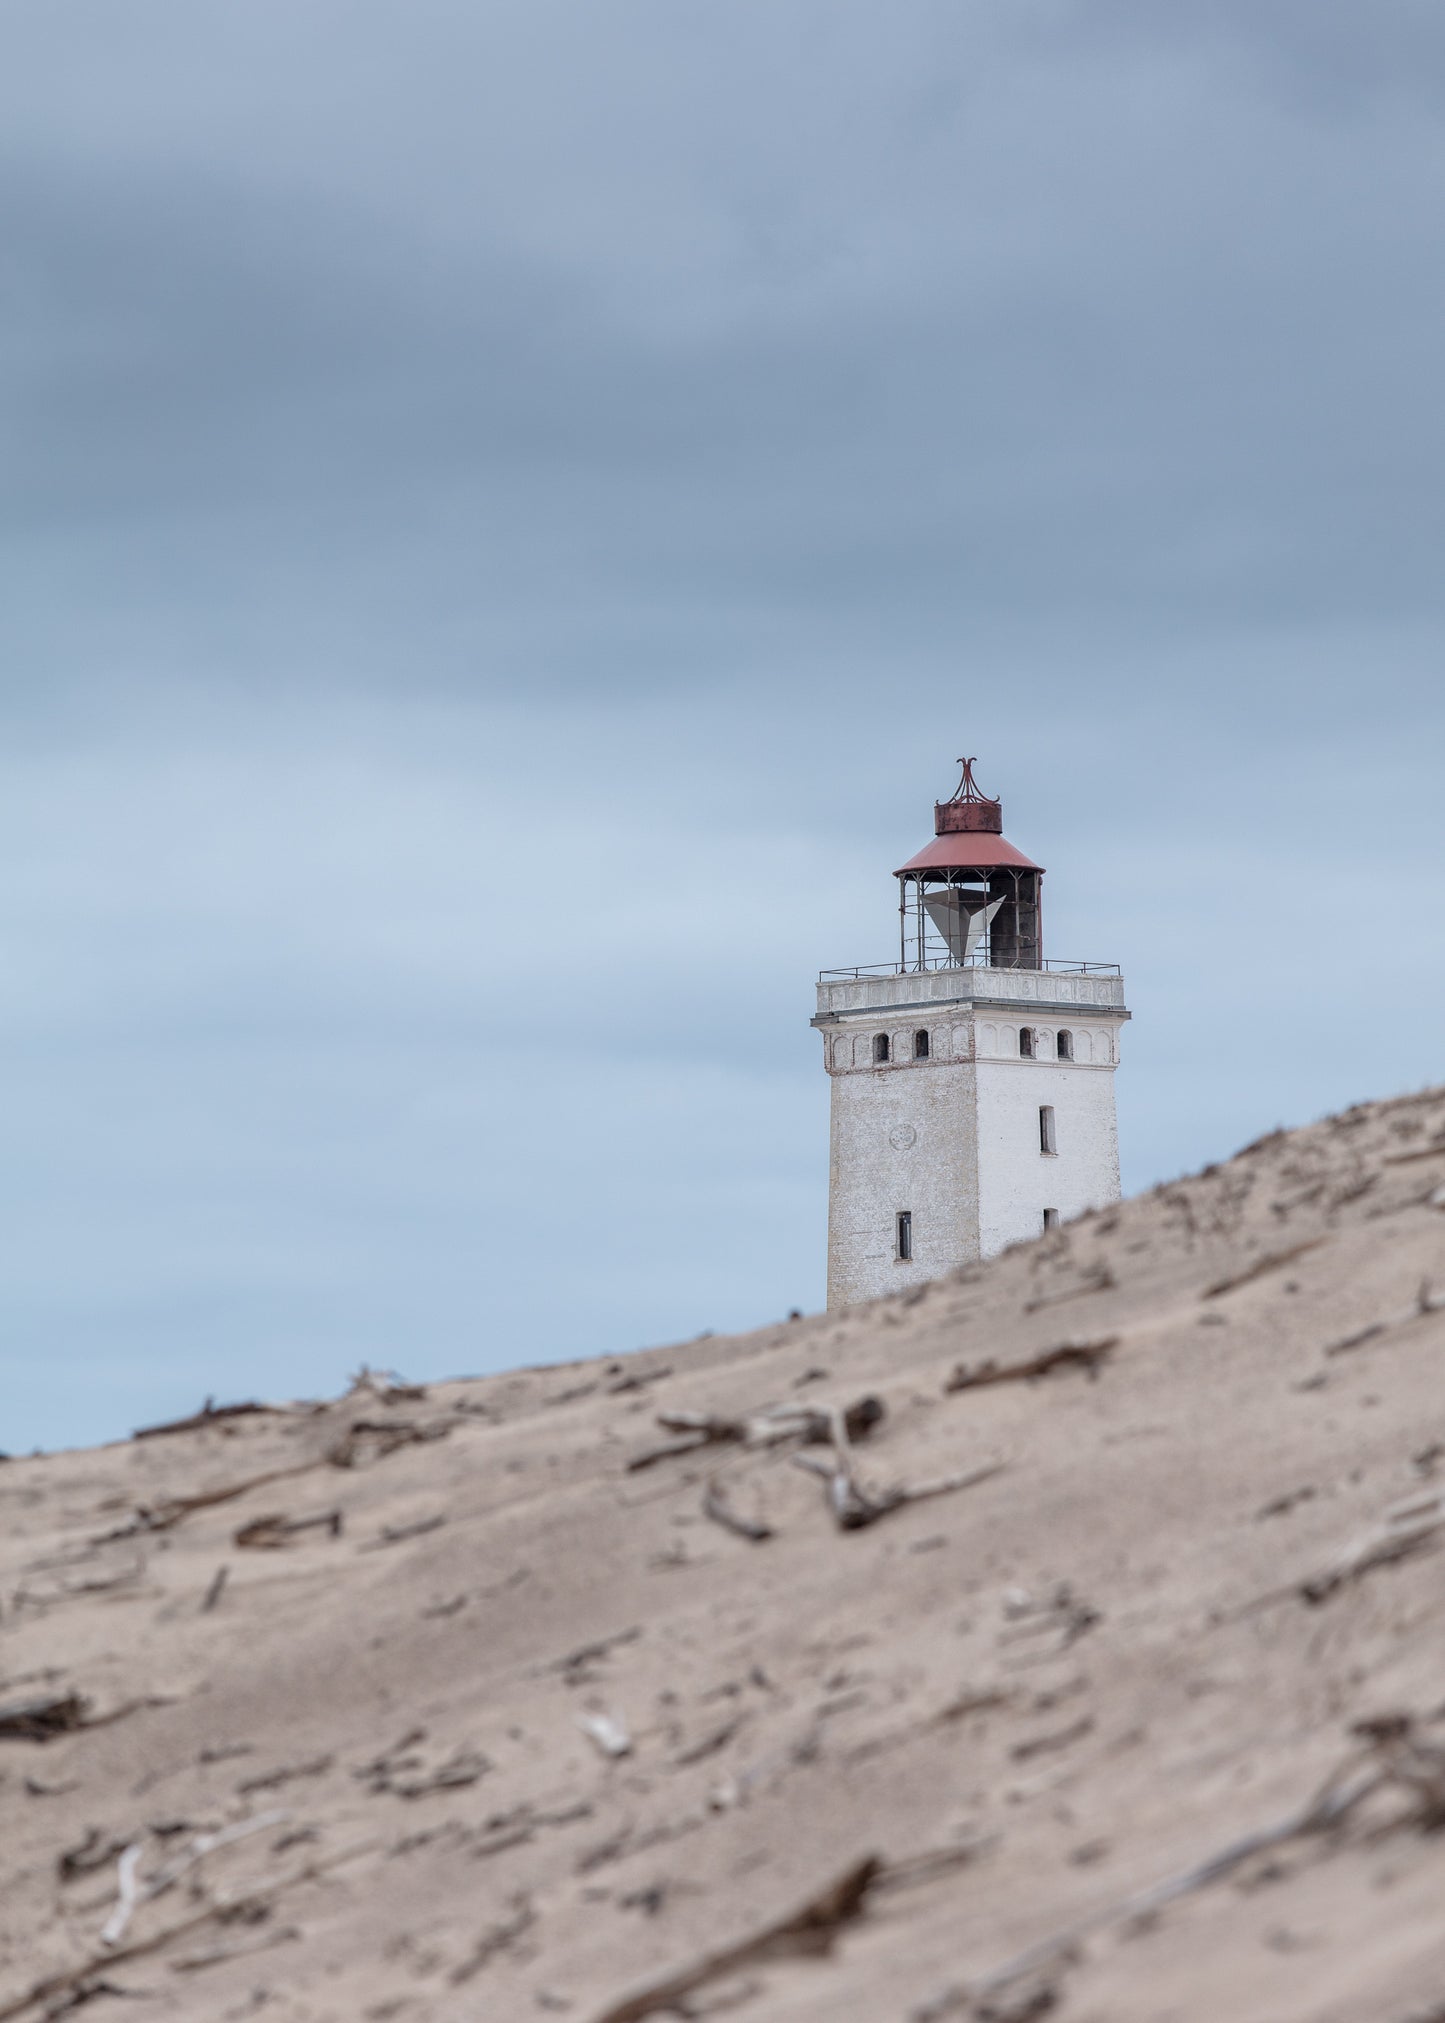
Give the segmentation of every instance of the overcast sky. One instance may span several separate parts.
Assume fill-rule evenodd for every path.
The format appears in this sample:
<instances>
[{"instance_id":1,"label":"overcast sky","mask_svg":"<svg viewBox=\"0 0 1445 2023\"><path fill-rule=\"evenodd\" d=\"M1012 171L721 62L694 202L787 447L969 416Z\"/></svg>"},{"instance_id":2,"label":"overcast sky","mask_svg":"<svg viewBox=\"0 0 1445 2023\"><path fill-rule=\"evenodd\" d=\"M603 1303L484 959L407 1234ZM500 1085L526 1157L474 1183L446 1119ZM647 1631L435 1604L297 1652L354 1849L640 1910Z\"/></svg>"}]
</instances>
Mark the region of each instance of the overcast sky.
<instances>
[{"instance_id":1,"label":"overcast sky","mask_svg":"<svg viewBox=\"0 0 1445 2023\"><path fill-rule=\"evenodd\" d=\"M1445 1076L1441 778L1445 723L1445 9L1427 0L447 0L16 0L0 53L0 1244L0 1447L80 1443L219 1397L330 1392L364 1359L423 1376L617 1349L760 1322L823 1299L827 1086L809 1019L817 968L889 957L897 866L923 843L966 749L1016 844L1047 865L1049 953L1123 962L1133 1015L1117 1092L1129 1189L1225 1155L1262 1129Z\"/></svg>"}]
</instances>

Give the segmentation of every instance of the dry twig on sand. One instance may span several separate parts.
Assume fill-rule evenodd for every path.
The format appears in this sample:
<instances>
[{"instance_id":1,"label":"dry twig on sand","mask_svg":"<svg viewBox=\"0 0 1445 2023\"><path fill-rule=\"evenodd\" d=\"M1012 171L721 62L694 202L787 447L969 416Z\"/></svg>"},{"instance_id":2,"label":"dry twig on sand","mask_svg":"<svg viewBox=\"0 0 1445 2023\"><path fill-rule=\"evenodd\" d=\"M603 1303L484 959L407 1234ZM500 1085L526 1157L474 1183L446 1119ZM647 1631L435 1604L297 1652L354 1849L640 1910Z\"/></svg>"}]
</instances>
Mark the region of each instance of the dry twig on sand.
<instances>
[{"instance_id":1,"label":"dry twig on sand","mask_svg":"<svg viewBox=\"0 0 1445 2023\"><path fill-rule=\"evenodd\" d=\"M173 1941L214 1921L237 1919L253 1911L264 1914L286 1890L330 1872L361 1855L373 1852L380 1843L373 1837L322 1859L313 1859L286 1874L273 1877L237 1895L209 1904L145 1939L99 1952L76 1966L43 1976L17 1995L0 2002L0 2023L8 2023L93 1981L102 1972L134 1959L155 1955Z\"/></svg>"},{"instance_id":2,"label":"dry twig on sand","mask_svg":"<svg viewBox=\"0 0 1445 2023\"><path fill-rule=\"evenodd\" d=\"M1120 1341L1118 1334L1091 1340L1071 1340L1019 1361L1001 1365L989 1360L975 1365L958 1364L942 1386L946 1394L980 1386L1011 1381L1030 1381L1062 1368L1081 1368L1092 1380Z\"/></svg>"},{"instance_id":3,"label":"dry twig on sand","mask_svg":"<svg viewBox=\"0 0 1445 2023\"><path fill-rule=\"evenodd\" d=\"M106 1867L124 1851L125 1841L105 1833L92 1825L80 1843L62 1852L56 1859L57 1879L63 1884Z\"/></svg>"},{"instance_id":4,"label":"dry twig on sand","mask_svg":"<svg viewBox=\"0 0 1445 2023\"><path fill-rule=\"evenodd\" d=\"M1040 1602L1023 1592L1006 1608L1014 1624L999 1635L1000 1646L1028 1646L1018 1659L1011 1661L1014 1670L1042 1662L1046 1663L1067 1650L1103 1620L1100 1611L1077 1595L1070 1584L1064 1581ZM1058 1638L1042 1644L1035 1640L1041 1638Z\"/></svg>"},{"instance_id":5,"label":"dry twig on sand","mask_svg":"<svg viewBox=\"0 0 1445 2023\"><path fill-rule=\"evenodd\" d=\"M379 1421L359 1419L347 1426L321 1457L270 1470L209 1490L163 1500L154 1506L138 1506L130 1521L89 1541L94 1545L141 1533L171 1529L196 1512L238 1499L256 1488L309 1473L328 1465L349 1470L383 1457L402 1447L442 1439L452 1430L452 1422Z\"/></svg>"},{"instance_id":6,"label":"dry twig on sand","mask_svg":"<svg viewBox=\"0 0 1445 2023\"><path fill-rule=\"evenodd\" d=\"M344 1518L339 1508L304 1518L292 1519L280 1513L266 1515L250 1520L233 1534L233 1545L245 1549L284 1549L297 1534L313 1530L324 1530L333 1538L341 1536Z\"/></svg>"},{"instance_id":7,"label":"dry twig on sand","mask_svg":"<svg viewBox=\"0 0 1445 2023\"><path fill-rule=\"evenodd\" d=\"M763 1542L775 1536L772 1526L759 1520L749 1518L734 1510L726 1498L719 1482L715 1477L708 1485L702 1504L703 1513L714 1522L751 1542Z\"/></svg>"},{"instance_id":8,"label":"dry twig on sand","mask_svg":"<svg viewBox=\"0 0 1445 2023\"><path fill-rule=\"evenodd\" d=\"M360 1419L353 1422L326 1452L325 1461L335 1467L351 1469L384 1457L405 1446L426 1443L444 1438L452 1431L452 1421L439 1421L426 1424L415 1421L379 1421Z\"/></svg>"},{"instance_id":9,"label":"dry twig on sand","mask_svg":"<svg viewBox=\"0 0 1445 2023\"><path fill-rule=\"evenodd\" d=\"M609 1658L615 1650L639 1640L643 1635L642 1626L634 1625L578 1647L545 1667L548 1672L561 1674L569 1687L590 1684L596 1666Z\"/></svg>"},{"instance_id":10,"label":"dry twig on sand","mask_svg":"<svg viewBox=\"0 0 1445 2023\"><path fill-rule=\"evenodd\" d=\"M605 1386L606 1394L612 1396L634 1392L652 1384L665 1380L673 1375L673 1366L669 1364L645 1371L629 1371Z\"/></svg>"},{"instance_id":11,"label":"dry twig on sand","mask_svg":"<svg viewBox=\"0 0 1445 2023\"><path fill-rule=\"evenodd\" d=\"M430 1764L419 1746L427 1741L426 1729L418 1728L410 1731L373 1761L357 1767L352 1774L375 1795L388 1794L412 1801L436 1791L467 1787L492 1771L492 1760L477 1750L456 1748L448 1758Z\"/></svg>"},{"instance_id":12,"label":"dry twig on sand","mask_svg":"<svg viewBox=\"0 0 1445 2023\"><path fill-rule=\"evenodd\" d=\"M334 1756L328 1753L298 1763L287 1765L243 1779L236 1785L238 1796L247 1797L256 1792L273 1790L296 1780L325 1774L334 1765Z\"/></svg>"},{"instance_id":13,"label":"dry twig on sand","mask_svg":"<svg viewBox=\"0 0 1445 2023\"><path fill-rule=\"evenodd\" d=\"M1212 1299L1220 1297L1284 1266L1319 1247L1326 1239L1317 1237L1300 1243L1284 1250L1264 1255L1244 1270L1206 1288L1201 1295L1201 1299Z\"/></svg>"},{"instance_id":14,"label":"dry twig on sand","mask_svg":"<svg viewBox=\"0 0 1445 2023\"><path fill-rule=\"evenodd\" d=\"M295 1465L266 1471L217 1488L179 1497L167 1498L153 1506L139 1505L129 1521L116 1529L91 1540L94 1545L141 1533L171 1529L196 1512L238 1499L255 1488L306 1473L320 1464L313 1462L303 1462Z\"/></svg>"},{"instance_id":15,"label":"dry twig on sand","mask_svg":"<svg viewBox=\"0 0 1445 2023\"><path fill-rule=\"evenodd\" d=\"M376 1551L427 1534L442 1527L447 1521L445 1514L436 1514L428 1517L401 1524L383 1527L377 1537L364 1543L359 1549L363 1551Z\"/></svg>"},{"instance_id":16,"label":"dry twig on sand","mask_svg":"<svg viewBox=\"0 0 1445 2023\"><path fill-rule=\"evenodd\" d=\"M1376 1529L1353 1542L1321 1570L1297 1584L1297 1593L1308 1603L1319 1604L1375 1568L1390 1565L1434 1549L1441 1543L1441 1533L1445 1528L1445 1498L1438 1497L1389 1514Z\"/></svg>"},{"instance_id":17,"label":"dry twig on sand","mask_svg":"<svg viewBox=\"0 0 1445 2023\"><path fill-rule=\"evenodd\" d=\"M639 2023L659 2013L678 2013L687 1998L711 1982L738 1969L786 1958L827 1956L841 1929L862 1915L868 1891L880 1875L883 1864L873 1855L856 1863L793 1912L732 1945L715 1950L689 1966L608 2007L594 2018L594 2023Z\"/></svg>"},{"instance_id":18,"label":"dry twig on sand","mask_svg":"<svg viewBox=\"0 0 1445 2023\"><path fill-rule=\"evenodd\" d=\"M213 1946L203 1951L180 1956L167 1962L171 1972L181 1974L199 1971L255 1955L298 1940L303 1936L301 1928L293 1924L263 1931L260 1935L238 1944Z\"/></svg>"},{"instance_id":19,"label":"dry twig on sand","mask_svg":"<svg viewBox=\"0 0 1445 2023\"><path fill-rule=\"evenodd\" d=\"M1406 1808L1387 1824L1390 1829L1408 1826L1432 1832L1445 1823L1445 1747L1422 1740L1412 1716L1393 1715L1355 1723L1350 1731L1361 1739L1313 1798L1275 1823L1231 1842L1197 1865L1099 1910L1035 1944L968 1988L946 1991L940 2001L956 2001L958 2008L930 2006L923 2014L965 2014L979 2019L1009 2013L998 2006L1005 1990L1050 1966L1060 1967L1077 1958L1081 1940L1104 1929L1150 1918L1169 1904L1227 1878L1253 1857L1337 1828L1367 1800L1390 1790L1405 1795Z\"/></svg>"},{"instance_id":20,"label":"dry twig on sand","mask_svg":"<svg viewBox=\"0 0 1445 2023\"><path fill-rule=\"evenodd\" d=\"M472 1978L498 1954L507 1950L536 1923L535 1913L526 1894L519 1894L513 1901L513 1913L511 1917L493 1926L477 1941L469 1955L450 1972L449 1979L452 1986L460 1986Z\"/></svg>"},{"instance_id":21,"label":"dry twig on sand","mask_svg":"<svg viewBox=\"0 0 1445 2023\"><path fill-rule=\"evenodd\" d=\"M1437 1142L1429 1146L1407 1153L1384 1155L1381 1163L1389 1166L1416 1163L1425 1160L1445 1156L1445 1142Z\"/></svg>"},{"instance_id":22,"label":"dry twig on sand","mask_svg":"<svg viewBox=\"0 0 1445 2023\"><path fill-rule=\"evenodd\" d=\"M1292 1598L1317 1606L1372 1571L1436 1549L1445 1533L1445 1494L1438 1494L1397 1505L1371 1530L1347 1545L1316 1572L1256 1596L1231 1613L1239 1618Z\"/></svg>"},{"instance_id":23,"label":"dry twig on sand","mask_svg":"<svg viewBox=\"0 0 1445 2023\"><path fill-rule=\"evenodd\" d=\"M1353 1350L1389 1331L1405 1326L1417 1320L1445 1311L1445 1295L1436 1294L1429 1278L1422 1280L1412 1306L1385 1319L1370 1323L1326 1345L1324 1352L1326 1356L1333 1357Z\"/></svg>"},{"instance_id":24,"label":"dry twig on sand","mask_svg":"<svg viewBox=\"0 0 1445 2023\"><path fill-rule=\"evenodd\" d=\"M1070 1301L1075 1298L1115 1288L1118 1282L1112 1269L1105 1261L1086 1269L1079 1283L1062 1290L1037 1295L1023 1304L1022 1312L1028 1314Z\"/></svg>"},{"instance_id":25,"label":"dry twig on sand","mask_svg":"<svg viewBox=\"0 0 1445 2023\"><path fill-rule=\"evenodd\" d=\"M196 1835L187 1850L174 1862L146 1881L139 1876L139 1866L144 1850L141 1842L130 1843L118 1858L117 1903L100 1936L101 1947L112 1948L119 1944L137 1908L165 1893L211 1852L290 1819L287 1811L271 1811L223 1829Z\"/></svg>"}]
</instances>

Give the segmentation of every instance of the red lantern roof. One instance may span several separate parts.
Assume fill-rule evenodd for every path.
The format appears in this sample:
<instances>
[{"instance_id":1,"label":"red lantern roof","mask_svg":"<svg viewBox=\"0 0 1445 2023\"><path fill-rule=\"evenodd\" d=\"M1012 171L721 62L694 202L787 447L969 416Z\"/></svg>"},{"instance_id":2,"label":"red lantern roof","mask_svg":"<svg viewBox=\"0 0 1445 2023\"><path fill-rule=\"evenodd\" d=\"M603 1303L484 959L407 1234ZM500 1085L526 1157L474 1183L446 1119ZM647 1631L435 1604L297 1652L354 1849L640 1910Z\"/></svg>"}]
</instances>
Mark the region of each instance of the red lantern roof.
<instances>
[{"instance_id":1,"label":"red lantern roof","mask_svg":"<svg viewBox=\"0 0 1445 2023\"><path fill-rule=\"evenodd\" d=\"M896 877L927 870L1013 868L1042 871L1043 867L1028 858L999 834L978 834L956 833L937 837L896 872Z\"/></svg>"},{"instance_id":2,"label":"red lantern roof","mask_svg":"<svg viewBox=\"0 0 1445 2023\"><path fill-rule=\"evenodd\" d=\"M935 839L894 874L900 877L920 872L1003 868L1043 870L1003 838L1001 802L984 795L974 782L971 757L959 760L963 774L958 788L949 801L935 804Z\"/></svg>"}]
</instances>

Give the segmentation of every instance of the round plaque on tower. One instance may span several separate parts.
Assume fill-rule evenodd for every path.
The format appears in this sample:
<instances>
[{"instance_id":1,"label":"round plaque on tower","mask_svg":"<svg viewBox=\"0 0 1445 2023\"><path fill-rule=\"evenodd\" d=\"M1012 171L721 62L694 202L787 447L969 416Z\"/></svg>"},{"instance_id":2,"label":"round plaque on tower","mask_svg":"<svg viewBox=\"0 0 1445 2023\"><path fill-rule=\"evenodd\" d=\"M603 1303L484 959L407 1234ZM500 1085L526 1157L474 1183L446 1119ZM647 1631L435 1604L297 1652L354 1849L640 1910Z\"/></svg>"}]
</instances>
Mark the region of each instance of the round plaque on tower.
<instances>
[{"instance_id":1,"label":"round plaque on tower","mask_svg":"<svg viewBox=\"0 0 1445 2023\"><path fill-rule=\"evenodd\" d=\"M904 1150L912 1147L916 1141L917 1134L915 1128L909 1124L901 1124L894 1127L889 1133L889 1143L894 1149Z\"/></svg>"}]
</instances>

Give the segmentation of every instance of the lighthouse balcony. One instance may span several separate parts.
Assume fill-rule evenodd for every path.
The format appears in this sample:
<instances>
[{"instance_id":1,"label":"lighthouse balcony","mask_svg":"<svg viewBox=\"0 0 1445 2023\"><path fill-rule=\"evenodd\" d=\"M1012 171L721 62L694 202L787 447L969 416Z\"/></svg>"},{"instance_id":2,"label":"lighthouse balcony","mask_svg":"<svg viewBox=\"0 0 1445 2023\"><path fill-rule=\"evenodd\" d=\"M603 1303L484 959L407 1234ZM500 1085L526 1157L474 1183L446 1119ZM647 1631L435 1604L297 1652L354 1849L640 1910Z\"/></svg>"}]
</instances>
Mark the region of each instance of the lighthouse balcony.
<instances>
[{"instance_id":1,"label":"lighthouse balcony","mask_svg":"<svg viewBox=\"0 0 1445 2023\"><path fill-rule=\"evenodd\" d=\"M1049 960L1033 968L999 968L980 964L939 966L922 969L885 964L823 971L818 980L818 1016L829 1019L848 1014L945 1004L1028 1005L1041 1009L1073 1009L1124 1012L1124 984L1119 965L1113 963Z\"/></svg>"}]
</instances>

